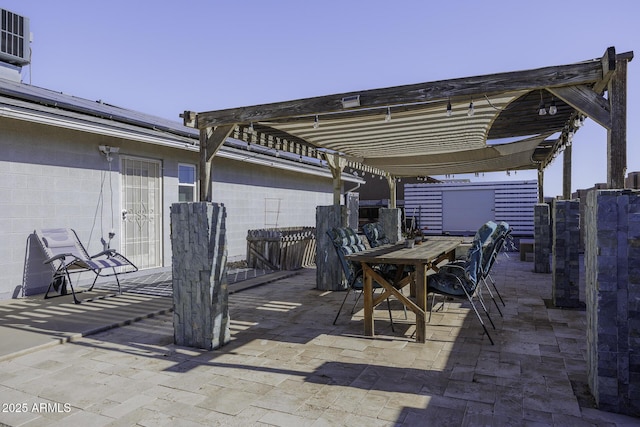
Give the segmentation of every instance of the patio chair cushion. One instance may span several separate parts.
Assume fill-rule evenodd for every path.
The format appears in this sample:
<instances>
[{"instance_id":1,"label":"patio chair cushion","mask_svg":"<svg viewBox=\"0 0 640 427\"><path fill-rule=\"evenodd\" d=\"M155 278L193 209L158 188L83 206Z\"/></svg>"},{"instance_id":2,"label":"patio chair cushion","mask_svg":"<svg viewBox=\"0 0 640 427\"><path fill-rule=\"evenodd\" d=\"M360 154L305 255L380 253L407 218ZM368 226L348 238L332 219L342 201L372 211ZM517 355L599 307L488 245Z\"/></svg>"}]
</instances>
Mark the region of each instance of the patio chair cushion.
<instances>
[{"instance_id":1,"label":"patio chair cushion","mask_svg":"<svg viewBox=\"0 0 640 427\"><path fill-rule=\"evenodd\" d=\"M492 232L490 243L484 248L483 255L483 262L482 273L483 277L487 277L499 253L505 245L505 241L509 236L511 232L511 227L507 222L501 221L496 227L493 233Z\"/></svg>"},{"instance_id":2,"label":"patio chair cushion","mask_svg":"<svg viewBox=\"0 0 640 427\"><path fill-rule=\"evenodd\" d=\"M385 244L389 244L390 242L389 238L387 238L381 225L378 221L373 223L368 223L363 225L362 229L371 247L374 248Z\"/></svg>"},{"instance_id":3,"label":"patio chair cushion","mask_svg":"<svg viewBox=\"0 0 640 427\"><path fill-rule=\"evenodd\" d=\"M469 258L464 264L458 263L446 264L440 267L438 274L431 275L428 279L428 287L433 291L450 295L459 296L464 296L465 292L462 288L464 285L468 294L473 294L478 283L478 274L481 262L482 249L476 241L469 252L470 254Z\"/></svg>"},{"instance_id":4,"label":"patio chair cushion","mask_svg":"<svg viewBox=\"0 0 640 427\"><path fill-rule=\"evenodd\" d=\"M345 255L365 250L365 247L360 238L353 229L346 227L342 227L338 228L333 228L332 241L335 247L340 248L343 254Z\"/></svg>"}]
</instances>

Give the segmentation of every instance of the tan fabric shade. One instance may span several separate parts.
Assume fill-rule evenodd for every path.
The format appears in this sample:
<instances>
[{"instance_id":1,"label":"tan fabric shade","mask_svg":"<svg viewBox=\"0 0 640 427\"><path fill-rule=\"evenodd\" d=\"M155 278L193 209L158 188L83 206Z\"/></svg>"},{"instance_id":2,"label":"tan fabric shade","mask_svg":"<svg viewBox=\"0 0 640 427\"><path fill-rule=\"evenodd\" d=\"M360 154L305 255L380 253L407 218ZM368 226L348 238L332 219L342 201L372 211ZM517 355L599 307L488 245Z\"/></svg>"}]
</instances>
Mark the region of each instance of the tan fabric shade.
<instances>
[{"instance_id":1,"label":"tan fabric shade","mask_svg":"<svg viewBox=\"0 0 640 427\"><path fill-rule=\"evenodd\" d=\"M485 98L474 100L474 115L467 116L470 101L452 106L452 116L447 116L446 103L438 102L427 104L407 111L401 106L370 110L367 115L353 116L337 114L322 116L318 116L318 126L314 128L315 117L310 117L305 120L284 123L272 122L262 122L258 123L277 129L304 140L316 146L344 153L349 156L357 158L374 158L378 159L462 151L484 147L488 131L499 112L523 92L495 97L490 104ZM386 122L386 116L390 112L390 119Z\"/></svg>"},{"instance_id":2,"label":"tan fabric shade","mask_svg":"<svg viewBox=\"0 0 640 427\"><path fill-rule=\"evenodd\" d=\"M409 157L378 159L366 158L364 163L387 171L391 174L397 176L422 176L517 170L533 169L537 168L539 163L533 161L532 155L546 136L538 136L516 142L485 146L481 148L461 151Z\"/></svg>"}]
</instances>

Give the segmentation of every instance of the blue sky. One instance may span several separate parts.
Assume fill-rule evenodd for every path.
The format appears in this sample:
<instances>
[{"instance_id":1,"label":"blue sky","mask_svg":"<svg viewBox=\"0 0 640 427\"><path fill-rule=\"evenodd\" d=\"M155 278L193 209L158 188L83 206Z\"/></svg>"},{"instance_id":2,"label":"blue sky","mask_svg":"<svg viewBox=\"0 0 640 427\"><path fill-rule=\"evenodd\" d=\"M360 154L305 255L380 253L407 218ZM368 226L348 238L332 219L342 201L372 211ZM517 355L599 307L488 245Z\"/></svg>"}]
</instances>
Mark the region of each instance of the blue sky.
<instances>
[{"instance_id":1,"label":"blue sky","mask_svg":"<svg viewBox=\"0 0 640 427\"><path fill-rule=\"evenodd\" d=\"M102 2L79 0L0 0L0 6L30 18L33 40L32 66L23 71L24 82L84 98L97 100L178 121L182 110L206 111L338 93L572 63L602 56L608 46L615 46L618 53L636 50L640 55L640 3L635 0L584 1L454 1L320 1L189 1L113 0ZM606 131L590 119L574 138L572 190L586 188L606 180ZM640 127L637 118L640 113L640 59L634 59L628 67L628 171L640 171ZM560 156L545 172L545 197L562 194L562 160ZM536 179L536 172L520 172L507 178L506 173L486 174L483 180Z\"/></svg>"}]
</instances>

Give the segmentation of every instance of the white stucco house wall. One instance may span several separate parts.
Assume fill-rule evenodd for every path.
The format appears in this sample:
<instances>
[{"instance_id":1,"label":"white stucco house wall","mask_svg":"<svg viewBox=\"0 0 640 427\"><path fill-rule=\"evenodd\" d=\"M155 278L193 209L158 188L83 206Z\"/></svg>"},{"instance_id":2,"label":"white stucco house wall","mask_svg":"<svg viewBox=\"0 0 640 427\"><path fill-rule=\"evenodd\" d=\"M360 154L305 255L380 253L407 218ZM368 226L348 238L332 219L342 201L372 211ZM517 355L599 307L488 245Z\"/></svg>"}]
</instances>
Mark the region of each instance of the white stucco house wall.
<instances>
[{"instance_id":1,"label":"white stucco house wall","mask_svg":"<svg viewBox=\"0 0 640 427\"><path fill-rule=\"evenodd\" d=\"M180 123L22 83L6 72L0 74L0 268L4 280L0 281L0 300L46 292L52 271L42 263L44 256L33 234L37 228L72 227L91 254L98 252L107 244L131 259L143 271L153 272L171 268L170 225L170 205L179 201L198 200L199 132ZM242 141L230 139L215 157L212 179L213 200L227 206L227 224L228 256L230 261L246 259L246 230L272 227L315 226L315 206L333 204L331 172L318 160L293 158L264 151L248 150ZM345 187L350 188L362 181L345 173Z\"/></svg>"}]
</instances>

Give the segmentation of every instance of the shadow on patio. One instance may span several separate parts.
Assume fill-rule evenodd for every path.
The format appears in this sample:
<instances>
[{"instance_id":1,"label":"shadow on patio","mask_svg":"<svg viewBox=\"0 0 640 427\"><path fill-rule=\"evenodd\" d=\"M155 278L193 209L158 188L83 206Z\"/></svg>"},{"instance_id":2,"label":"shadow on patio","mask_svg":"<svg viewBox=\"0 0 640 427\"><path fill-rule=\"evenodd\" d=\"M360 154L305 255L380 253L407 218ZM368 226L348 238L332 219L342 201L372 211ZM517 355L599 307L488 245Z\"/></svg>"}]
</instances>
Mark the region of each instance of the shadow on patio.
<instances>
[{"instance_id":1,"label":"shadow on patio","mask_svg":"<svg viewBox=\"0 0 640 427\"><path fill-rule=\"evenodd\" d=\"M315 269L303 269L299 275L230 295L232 341L214 352L173 346L172 314L164 313L125 326L10 359L0 366L0 391L7 401L54 402L71 404L69 413L46 413L0 414L0 421L14 425L52 421L63 423L86 421L118 425L173 422L180 420L191 425L233 424L238 425L501 425L546 424L631 425L639 420L593 409L586 385L585 338L585 312L550 308L545 303L551 292L551 276L531 273L532 264L501 256L493 273L506 303L503 319L492 310L497 329L490 331L497 344L492 347L467 305L449 301L446 311L436 312L427 329L427 344L418 344L410 337L414 331L412 312L406 321L400 303L392 301L396 331L392 333L384 305L376 311L376 338L363 337L361 302L352 317L346 309L335 327L331 323L344 293L315 290ZM95 302L119 301L120 297Z\"/></svg>"}]
</instances>

